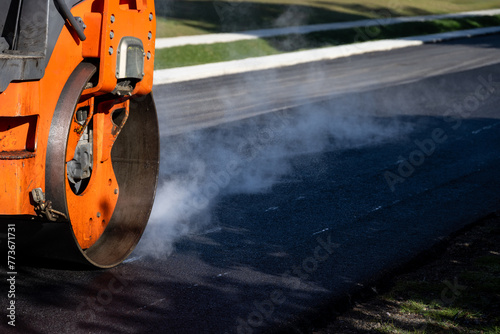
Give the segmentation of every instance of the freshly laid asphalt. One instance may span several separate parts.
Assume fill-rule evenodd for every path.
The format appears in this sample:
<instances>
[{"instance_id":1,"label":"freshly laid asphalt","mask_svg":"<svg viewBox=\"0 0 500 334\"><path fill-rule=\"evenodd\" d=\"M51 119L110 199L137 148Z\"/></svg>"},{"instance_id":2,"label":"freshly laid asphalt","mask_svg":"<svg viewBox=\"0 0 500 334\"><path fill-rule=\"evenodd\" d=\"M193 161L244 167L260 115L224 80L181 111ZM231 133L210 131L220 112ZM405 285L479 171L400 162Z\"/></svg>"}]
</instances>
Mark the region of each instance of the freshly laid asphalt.
<instances>
[{"instance_id":1,"label":"freshly laid asphalt","mask_svg":"<svg viewBox=\"0 0 500 334\"><path fill-rule=\"evenodd\" d=\"M25 266L18 269L16 292L17 333L269 333L350 292L385 271L403 263L442 238L500 207L500 35L492 35L277 69L154 87L161 128L162 158L159 189L153 218L142 240L128 262L111 270L87 271ZM3 321L0 332L16 332ZM179 198L191 200L187 207ZM1 293L8 293L5 281ZM180 208L181 215L170 214Z\"/></svg>"}]
</instances>

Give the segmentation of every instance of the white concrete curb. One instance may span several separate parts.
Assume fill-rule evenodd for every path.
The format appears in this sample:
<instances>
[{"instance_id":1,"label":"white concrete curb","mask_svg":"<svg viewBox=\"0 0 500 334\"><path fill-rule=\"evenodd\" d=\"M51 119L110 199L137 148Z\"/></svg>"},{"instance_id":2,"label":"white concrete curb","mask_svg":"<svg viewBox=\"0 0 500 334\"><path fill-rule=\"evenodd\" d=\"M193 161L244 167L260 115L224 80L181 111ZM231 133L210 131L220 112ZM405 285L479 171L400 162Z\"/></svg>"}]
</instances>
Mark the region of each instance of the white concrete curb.
<instances>
[{"instance_id":1,"label":"white concrete curb","mask_svg":"<svg viewBox=\"0 0 500 334\"><path fill-rule=\"evenodd\" d=\"M487 16L500 15L500 9L475 11L438 15L387 18L382 18L345 22L304 26L300 26L272 29L267 29L247 31L235 33L226 33L165 38L158 38L156 41L156 49L188 45L223 43L284 35L293 34L305 34L313 32L346 29L359 27L386 26L400 23L419 22L450 18L459 18L479 16Z\"/></svg>"},{"instance_id":2,"label":"white concrete curb","mask_svg":"<svg viewBox=\"0 0 500 334\"><path fill-rule=\"evenodd\" d=\"M227 75L289 66L318 61L335 59L372 52L393 50L413 46L442 41L496 33L500 33L500 27L493 27L489 28L482 28L422 36L416 36L392 40L383 40L337 46L282 54L216 63L160 70L155 71L154 76L154 85L158 85L174 83Z\"/></svg>"}]
</instances>

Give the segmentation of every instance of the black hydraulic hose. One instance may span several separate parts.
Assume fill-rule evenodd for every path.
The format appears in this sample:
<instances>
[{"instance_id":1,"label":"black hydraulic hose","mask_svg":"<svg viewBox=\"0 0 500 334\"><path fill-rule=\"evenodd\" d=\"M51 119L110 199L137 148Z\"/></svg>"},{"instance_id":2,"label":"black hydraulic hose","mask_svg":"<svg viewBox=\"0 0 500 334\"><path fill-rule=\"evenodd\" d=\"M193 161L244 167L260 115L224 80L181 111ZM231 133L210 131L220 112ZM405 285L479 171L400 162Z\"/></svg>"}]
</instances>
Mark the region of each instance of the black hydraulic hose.
<instances>
[{"instance_id":1,"label":"black hydraulic hose","mask_svg":"<svg viewBox=\"0 0 500 334\"><path fill-rule=\"evenodd\" d=\"M87 40L83 30L82 26L78 23L68 7L64 0L54 0L59 9L60 13L66 21L67 20L70 24L75 30L77 34L81 41Z\"/></svg>"}]
</instances>

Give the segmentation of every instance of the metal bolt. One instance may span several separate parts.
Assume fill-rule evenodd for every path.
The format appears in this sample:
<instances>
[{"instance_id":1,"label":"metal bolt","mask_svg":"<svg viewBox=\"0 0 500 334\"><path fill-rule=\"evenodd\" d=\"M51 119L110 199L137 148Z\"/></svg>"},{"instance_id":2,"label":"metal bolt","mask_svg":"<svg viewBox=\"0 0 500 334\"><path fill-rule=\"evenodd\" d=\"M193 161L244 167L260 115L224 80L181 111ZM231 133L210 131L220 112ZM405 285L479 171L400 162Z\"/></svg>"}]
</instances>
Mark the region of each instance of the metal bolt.
<instances>
[{"instance_id":1,"label":"metal bolt","mask_svg":"<svg viewBox=\"0 0 500 334\"><path fill-rule=\"evenodd\" d=\"M110 39L113 39L114 37L114 31L111 31L110 34Z\"/></svg>"},{"instance_id":2,"label":"metal bolt","mask_svg":"<svg viewBox=\"0 0 500 334\"><path fill-rule=\"evenodd\" d=\"M100 218L101 217L101 213L99 211L97 214L97 218Z\"/></svg>"},{"instance_id":3,"label":"metal bolt","mask_svg":"<svg viewBox=\"0 0 500 334\"><path fill-rule=\"evenodd\" d=\"M118 190L117 187L114 191L114 194L118 194Z\"/></svg>"},{"instance_id":4,"label":"metal bolt","mask_svg":"<svg viewBox=\"0 0 500 334\"><path fill-rule=\"evenodd\" d=\"M147 55L147 59L150 60L152 55L151 56L151 52L148 51Z\"/></svg>"},{"instance_id":5,"label":"metal bolt","mask_svg":"<svg viewBox=\"0 0 500 334\"><path fill-rule=\"evenodd\" d=\"M110 18L111 23L114 23L115 21L115 17L113 13Z\"/></svg>"},{"instance_id":6,"label":"metal bolt","mask_svg":"<svg viewBox=\"0 0 500 334\"><path fill-rule=\"evenodd\" d=\"M151 14L150 12L149 16L149 20L152 21L154 17L152 12Z\"/></svg>"},{"instance_id":7,"label":"metal bolt","mask_svg":"<svg viewBox=\"0 0 500 334\"><path fill-rule=\"evenodd\" d=\"M81 24L83 29L85 30L87 27L84 22L82 18L80 17L75 17L76 21Z\"/></svg>"},{"instance_id":8,"label":"metal bolt","mask_svg":"<svg viewBox=\"0 0 500 334\"><path fill-rule=\"evenodd\" d=\"M112 55L114 51L113 47L109 47L109 54Z\"/></svg>"},{"instance_id":9,"label":"metal bolt","mask_svg":"<svg viewBox=\"0 0 500 334\"><path fill-rule=\"evenodd\" d=\"M148 35L148 39L151 40L152 38L152 32L149 32Z\"/></svg>"}]
</instances>

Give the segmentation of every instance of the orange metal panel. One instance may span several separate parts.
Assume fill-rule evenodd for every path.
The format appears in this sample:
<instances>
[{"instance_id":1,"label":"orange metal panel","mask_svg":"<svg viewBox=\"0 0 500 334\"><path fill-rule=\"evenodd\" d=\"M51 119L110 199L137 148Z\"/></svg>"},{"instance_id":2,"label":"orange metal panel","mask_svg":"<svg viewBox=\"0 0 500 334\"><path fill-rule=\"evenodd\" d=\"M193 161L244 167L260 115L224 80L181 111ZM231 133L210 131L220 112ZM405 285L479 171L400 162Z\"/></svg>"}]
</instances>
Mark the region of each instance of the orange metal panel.
<instances>
[{"instance_id":1,"label":"orange metal panel","mask_svg":"<svg viewBox=\"0 0 500 334\"><path fill-rule=\"evenodd\" d=\"M29 116L8 117L0 116L0 159L7 159L9 154L13 152L27 152L34 153L36 146L36 128L38 116L36 115Z\"/></svg>"},{"instance_id":2,"label":"orange metal panel","mask_svg":"<svg viewBox=\"0 0 500 334\"><path fill-rule=\"evenodd\" d=\"M6 90L0 94L0 139L0 151L19 153L24 151L25 155L16 160L0 158L0 215L36 215L30 193L33 188L45 189L45 164L47 143L53 114L61 92L70 75L78 65L87 58L98 59L99 75L98 84L84 92L88 96L96 96L111 92L116 88L116 67L118 46L122 37L129 36L140 38L144 44L145 74L143 80L137 84L133 94L146 95L152 91L156 27L156 22L153 1L141 0L120 1L100 0L85 0L70 10L74 16L82 17L87 27L85 31L88 40L82 43L68 24L63 28L42 79L38 81L24 82L12 82ZM96 197L95 201L114 203L117 198L100 199L99 194L89 194L87 198ZM110 219L105 213L115 206L111 205L108 209L102 208L101 220ZM106 182L107 187L116 187L116 179ZM82 230L80 233L83 240L89 232ZM18 121L19 125L9 128L9 122L13 124ZM110 147L113 138L107 138ZM98 236L99 231L90 233Z\"/></svg>"},{"instance_id":3,"label":"orange metal panel","mask_svg":"<svg viewBox=\"0 0 500 334\"><path fill-rule=\"evenodd\" d=\"M101 29L102 25L102 17L101 13L85 13L84 20L86 27L85 31L84 31L87 38L83 43L83 47L82 54L84 58L98 58L100 54Z\"/></svg>"},{"instance_id":4,"label":"orange metal panel","mask_svg":"<svg viewBox=\"0 0 500 334\"><path fill-rule=\"evenodd\" d=\"M81 248L88 248L102 235L115 209L119 193L118 183L114 174L110 153L115 140L121 129L113 121L113 112L121 108L128 116L129 101L112 100L107 103L101 103L97 112L93 109L93 100L83 102L79 107L90 105L90 113L88 119L93 114L94 151L92 176L89 184L83 193L77 195L67 186L66 194L70 218L80 217L72 220L73 230ZM69 142L74 145L68 147L68 152L74 152L79 136L79 124L75 122L74 127L70 134ZM70 153L65 160L70 161L73 157Z\"/></svg>"},{"instance_id":5,"label":"orange metal panel","mask_svg":"<svg viewBox=\"0 0 500 334\"><path fill-rule=\"evenodd\" d=\"M116 75L118 47L120 42L123 37L129 36L138 38L142 40L144 48L144 77L137 85L133 93L135 95L145 95L151 92L153 84L156 26L156 21L154 1L137 0L119 1L101 0L94 3L100 3L100 6L94 5L93 8L99 8L102 12L102 18L103 26L101 32L99 83L93 89L86 91L86 93L107 92L111 92L115 89L117 82Z\"/></svg>"}]
</instances>

